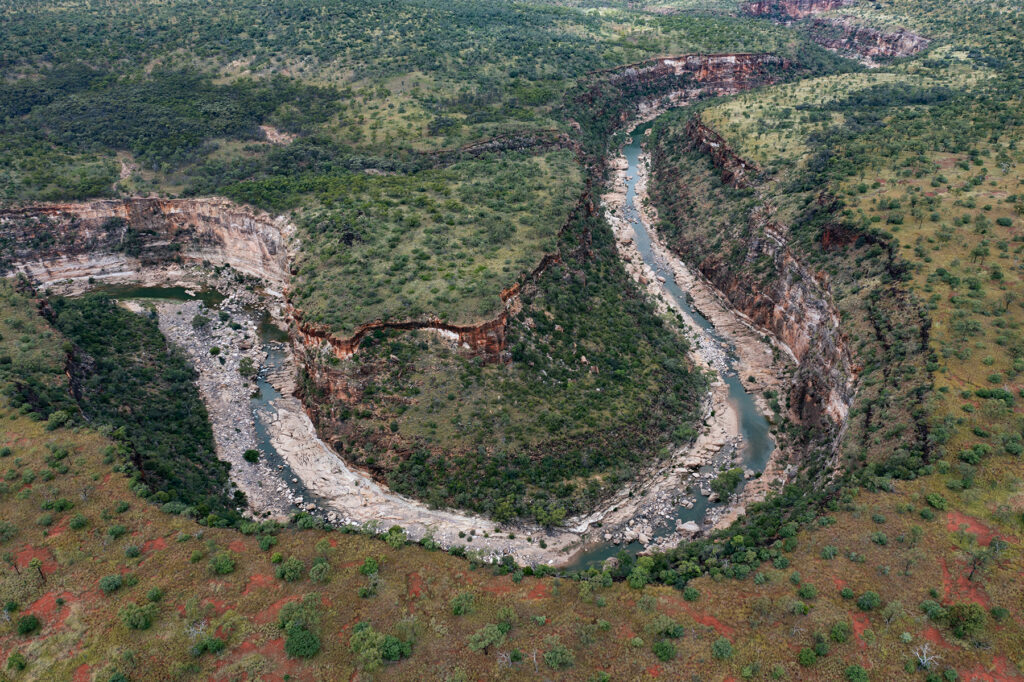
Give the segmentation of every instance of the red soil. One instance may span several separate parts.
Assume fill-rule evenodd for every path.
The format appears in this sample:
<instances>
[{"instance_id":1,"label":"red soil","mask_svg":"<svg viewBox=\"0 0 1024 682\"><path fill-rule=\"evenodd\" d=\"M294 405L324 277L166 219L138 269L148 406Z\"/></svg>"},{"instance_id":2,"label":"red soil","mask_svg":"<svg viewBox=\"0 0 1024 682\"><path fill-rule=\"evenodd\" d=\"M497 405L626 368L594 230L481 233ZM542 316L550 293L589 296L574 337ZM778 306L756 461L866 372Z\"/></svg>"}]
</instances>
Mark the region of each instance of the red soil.
<instances>
[{"instance_id":1,"label":"red soil","mask_svg":"<svg viewBox=\"0 0 1024 682\"><path fill-rule=\"evenodd\" d=\"M923 633L925 639L932 643L942 647L947 647L948 645L939 630L933 626L928 626Z\"/></svg>"},{"instance_id":2,"label":"red soil","mask_svg":"<svg viewBox=\"0 0 1024 682\"><path fill-rule=\"evenodd\" d=\"M840 578L833 576L832 580L836 589L841 590L847 586L847 582Z\"/></svg>"},{"instance_id":3,"label":"red soil","mask_svg":"<svg viewBox=\"0 0 1024 682\"><path fill-rule=\"evenodd\" d=\"M951 532L955 532L959 530L962 525L966 527L966 531L976 536L979 544L985 546L989 545L995 534L993 530L974 517L955 511L947 512L947 530ZM1000 538L1008 540L1007 538Z\"/></svg>"},{"instance_id":4,"label":"red soil","mask_svg":"<svg viewBox=\"0 0 1024 682\"><path fill-rule=\"evenodd\" d=\"M88 664L83 663L73 672L72 682L89 682L91 678L90 675L91 670Z\"/></svg>"},{"instance_id":5,"label":"red soil","mask_svg":"<svg viewBox=\"0 0 1024 682\"><path fill-rule=\"evenodd\" d=\"M698 623L707 627L711 627L720 635L730 638L735 634L735 629L730 626L726 625L710 614L700 612L689 606L684 606L684 610Z\"/></svg>"},{"instance_id":6,"label":"red soil","mask_svg":"<svg viewBox=\"0 0 1024 682\"><path fill-rule=\"evenodd\" d=\"M958 570L956 577L952 576L945 559L940 562L942 567L945 596L946 601L958 601L967 600L972 601L988 610L991 605L990 599L980 584L968 580L968 573L965 567L957 567L965 570Z\"/></svg>"},{"instance_id":7,"label":"red soil","mask_svg":"<svg viewBox=\"0 0 1024 682\"><path fill-rule=\"evenodd\" d=\"M995 656L992 664L990 668L984 668L980 666L966 671L962 671L962 679L968 680L972 682L1000 682L1024 679L1024 677L1010 665L1007 658L1002 656Z\"/></svg>"},{"instance_id":8,"label":"red soil","mask_svg":"<svg viewBox=\"0 0 1024 682\"><path fill-rule=\"evenodd\" d=\"M408 588L407 595L410 599L417 599L421 597L424 587L424 582L420 574L414 572L407 574L407 584Z\"/></svg>"},{"instance_id":9,"label":"red soil","mask_svg":"<svg viewBox=\"0 0 1024 682\"><path fill-rule=\"evenodd\" d=\"M531 600L538 600L550 597L550 589L547 583L543 581L538 581L536 585L526 594L526 599Z\"/></svg>"},{"instance_id":10,"label":"red soil","mask_svg":"<svg viewBox=\"0 0 1024 682\"><path fill-rule=\"evenodd\" d=\"M254 574L249 580L242 594L247 596L254 589L262 590L270 588L279 589L281 585L275 581L273 577L267 574Z\"/></svg>"},{"instance_id":11,"label":"red soil","mask_svg":"<svg viewBox=\"0 0 1024 682\"><path fill-rule=\"evenodd\" d=\"M247 547L245 541L241 539L237 539L231 542L230 542L228 546L231 551L238 553L246 553Z\"/></svg>"},{"instance_id":12,"label":"red soil","mask_svg":"<svg viewBox=\"0 0 1024 682\"><path fill-rule=\"evenodd\" d=\"M29 562L33 559L39 559L42 563L41 570L44 576L56 572L57 565L52 554L49 549L28 545L16 553L16 564L19 570L23 570L29 567Z\"/></svg>"},{"instance_id":13,"label":"red soil","mask_svg":"<svg viewBox=\"0 0 1024 682\"><path fill-rule=\"evenodd\" d=\"M502 595L510 593L513 589L513 585L510 576L500 576L490 581L482 586L482 590L485 592L496 595Z\"/></svg>"},{"instance_id":14,"label":"red soil","mask_svg":"<svg viewBox=\"0 0 1024 682\"><path fill-rule=\"evenodd\" d=\"M211 597L202 600L202 604L212 605L215 613L218 617L233 607L223 600Z\"/></svg>"},{"instance_id":15,"label":"red soil","mask_svg":"<svg viewBox=\"0 0 1024 682\"><path fill-rule=\"evenodd\" d=\"M67 530L70 516L66 516L57 523L58 524L47 530L47 536L50 540L59 537Z\"/></svg>"},{"instance_id":16,"label":"red soil","mask_svg":"<svg viewBox=\"0 0 1024 682\"><path fill-rule=\"evenodd\" d=\"M662 667L659 665L653 665L648 667L645 671L648 676L656 678L659 677L662 671Z\"/></svg>"},{"instance_id":17,"label":"red soil","mask_svg":"<svg viewBox=\"0 0 1024 682\"><path fill-rule=\"evenodd\" d=\"M863 634L870 626L870 622L866 614L862 613L850 613L854 631L858 640L858 644L862 650L867 647L867 643L863 638Z\"/></svg>"},{"instance_id":18,"label":"red soil","mask_svg":"<svg viewBox=\"0 0 1024 682\"><path fill-rule=\"evenodd\" d=\"M232 650L229 655L217 661L215 667L218 671L228 666L231 671L228 675L212 676L208 680L237 680L237 670L232 670L233 665L249 654L256 652L265 659L269 666L270 671L261 675L259 679L265 682L282 682L286 679L293 681L313 680L312 673L304 667L303 663L295 659L288 658L284 650L284 638L276 638L258 646L250 639L245 640L237 647Z\"/></svg>"},{"instance_id":19,"label":"red soil","mask_svg":"<svg viewBox=\"0 0 1024 682\"><path fill-rule=\"evenodd\" d=\"M44 626L56 628L60 628L70 613L70 606L73 596L70 592L47 592L27 608L26 613L36 615L43 622ZM59 607L56 602L58 596L64 600L64 605Z\"/></svg>"},{"instance_id":20,"label":"red soil","mask_svg":"<svg viewBox=\"0 0 1024 682\"><path fill-rule=\"evenodd\" d=\"M142 548L143 554L166 549L168 545L166 539L162 537L159 537L154 539L144 542Z\"/></svg>"},{"instance_id":21,"label":"red soil","mask_svg":"<svg viewBox=\"0 0 1024 682\"><path fill-rule=\"evenodd\" d=\"M298 601L299 598L294 596L284 598L276 602L269 607L254 616L253 621L259 624L266 624L275 621L282 607L289 602Z\"/></svg>"}]
</instances>

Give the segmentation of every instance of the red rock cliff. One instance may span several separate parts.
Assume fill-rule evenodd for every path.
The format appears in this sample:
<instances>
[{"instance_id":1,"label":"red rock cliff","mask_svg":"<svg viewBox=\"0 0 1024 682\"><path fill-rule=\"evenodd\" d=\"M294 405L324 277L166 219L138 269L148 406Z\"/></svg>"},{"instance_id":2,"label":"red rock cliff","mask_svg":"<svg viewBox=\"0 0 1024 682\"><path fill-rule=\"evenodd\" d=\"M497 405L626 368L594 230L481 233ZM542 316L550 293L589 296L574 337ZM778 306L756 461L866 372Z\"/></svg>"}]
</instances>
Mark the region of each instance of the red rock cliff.
<instances>
[{"instance_id":1,"label":"red rock cliff","mask_svg":"<svg viewBox=\"0 0 1024 682\"><path fill-rule=\"evenodd\" d=\"M902 57L915 54L926 48L930 42L929 39L901 28L893 31L885 31L858 24L852 20L845 18L815 18L808 29L812 39L819 44L830 49L866 58L885 57Z\"/></svg>"},{"instance_id":2,"label":"red rock cliff","mask_svg":"<svg viewBox=\"0 0 1024 682\"><path fill-rule=\"evenodd\" d=\"M819 13L836 9L853 4L853 0L755 0L744 5L744 11L749 14L757 16L766 16L781 19L801 19Z\"/></svg>"}]
</instances>

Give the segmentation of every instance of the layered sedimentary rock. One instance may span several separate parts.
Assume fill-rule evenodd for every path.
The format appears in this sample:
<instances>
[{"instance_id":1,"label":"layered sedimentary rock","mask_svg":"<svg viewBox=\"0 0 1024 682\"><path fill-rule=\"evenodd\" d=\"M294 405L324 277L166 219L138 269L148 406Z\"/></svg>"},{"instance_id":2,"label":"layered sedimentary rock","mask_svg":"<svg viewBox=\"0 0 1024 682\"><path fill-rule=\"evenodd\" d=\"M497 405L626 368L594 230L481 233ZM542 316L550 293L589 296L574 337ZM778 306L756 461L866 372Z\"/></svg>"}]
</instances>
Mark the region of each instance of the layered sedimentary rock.
<instances>
[{"instance_id":1,"label":"layered sedimentary rock","mask_svg":"<svg viewBox=\"0 0 1024 682\"><path fill-rule=\"evenodd\" d=\"M819 13L833 10L853 4L855 0L756 0L746 4L743 9L746 13L756 16L764 16L781 19L801 19Z\"/></svg>"},{"instance_id":2,"label":"layered sedimentary rock","mask_svg":"<svg viewBox=\"0 0 1024 682\"><path fill-rule=\"evenodd\" d=\"M831 295L827 276L808 267L788 247L788 228L775 220L770 205L763 204L751 212L745 229L734 237L739 247L727 253L709 250L702 235L686 232L672 246L681 251L726 298L730 306L747 317L755 325L770 332L790 349L798 363L790 392L790 404L798 417L806 423L838 427L846 420L853 397L853 370L847 342L840 328L840 317ZM695 116L685 129L690 147L708 155L725 182L735 187L748 186L756 181L753 164L745 161L729 147L721 137ZM770 277L758 276L752 266L767 258L771 260ZM658 169L660 148L654 147L653 166ZM663 176L662 182L672 182Z\"/></svg>"},{"instance_id":3,"label":"layered sedimentary rock","mask_svg":"<svg viewBox=\"0 0 1024 682\"><path fill-rule=\"evenodd\" d=\"M655 59L592 73L590 86L574 97L574 106L579 120L576 124L603 139L626 123L673 106L679 106L705 97L733 94L752 88L775 82L794 66L790 61L771 54L755 53L736 53L732 54L692 55Z\"/></svg>"},{"instance_id":4,"label":"layered sedimentary rock","mask_svg":"<svg viewBox=\"0 0 1024 682\"><path fill-rule=\"evenodd\" d=\"M736 188L747 187L752 183L752 177L761 171L756 165L743 159L727 144L723 138L710 128L704 125L699 116L694 116L687 125L687 133L692 148L710 156L715 166L720 170L723 183Z\"/></svg>"},{"instance_id":5,"label":"layered sedimentary rock","mask_svg":"<svg viewBox=\"0 0 1024 682\"><path fill-rule=\"evenodd\" d=\"M283 289L289 279L287 242L293 228L287 221L219 198L190 199L129 198L75 203L39 204L0 210L0 263L41 283L84 278L106 279L127 278L147 266L180 263L203 262L215 265L228 265L243 273L264 279L272 286Z\"/></svg>"},{"instance_id":6,"label":"layered sedimentary rock","mask_svg":"<svg viewBox=\"0 0 1024 682\"><path fill-rule=\"evenodd\" d=\"M910 56L926 48L931 41L927 38L901 28L891 31L886 31L859 24L848 18L817 18L812 21L808 29L811 38L819 44L830 49L868 59Z\"/></svg>"}]
</instances>

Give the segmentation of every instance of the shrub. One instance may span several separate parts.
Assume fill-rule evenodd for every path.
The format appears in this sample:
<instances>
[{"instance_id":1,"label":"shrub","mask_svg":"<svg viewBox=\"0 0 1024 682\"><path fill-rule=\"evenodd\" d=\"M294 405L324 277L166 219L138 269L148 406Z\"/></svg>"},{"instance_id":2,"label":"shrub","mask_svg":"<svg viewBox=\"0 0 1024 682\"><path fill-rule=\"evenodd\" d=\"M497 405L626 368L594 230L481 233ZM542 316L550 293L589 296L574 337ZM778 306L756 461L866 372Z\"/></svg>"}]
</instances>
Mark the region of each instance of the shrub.
<instances>
[{"instance_id":1,"label":"shrub","mask_svg":"<svg viewBox=\"0 0 1024 682\"><path fill-rule=\"evenodd\" d=\"M573 666L575 662L574 654L562 644L556 644L543 654L544 660L548 666L555 670L562 670Z\"/></svg>"},{"instance_id":2,"label":"shrub","mask_svg":"<svg viewBox=\"0 0 1024 682\"><path fill-rule=\"evenodd\" d=\"M732 644L726 637L719 637L712 645L711 650L712 656L717 660L728 660L732 658L734 651Z\"/></svg>"},{"instance_id":3,"label":"shrub","mask_svg":"<svg viewBox=\"0 0 1024 682\"><path fill-rule=\"evenodd\" d=\"M6 521L0 521L0 543L5 543L14 537L17 533L18 529L14 524Z\"/></svg>"},{"instance_id":4,"label":"shrub","mask_svg":"<svg viewBox=\"0 0 1024 682\"><path fill-rule=\"evenodd\" d=\"M652 649L653 652L659 660L666 662L672 660L676 657L676 649L673 643L667 640L659 640L653 644Z\"/></svg>"},{"instance_id":5,"label":"shrub","mask_svg":"<svg viewBox=\"0 0 1024 682\"><path fill-rule=\"evenodd\" d=\"M310 579L316 582L327 582L330 572L330 565L325 561L318 561L310 568L309 575Z\"/></svg>"},{"instance_id":6,"label":"shrub","mask_svg":"<svg viewBox=\"0 0 1024 682\"><path fill-rule=\"evenodd\" d=\"M140 556L141 550L138 546L134 545L129 545L125 550L125 556L128 558L136 558Z\"/></svg>"},{"instance_id":7,"label":"shrub","mask_svg":"<svg viewBox=\"0 0 1024 682\"><path fill-rule=\"evenodd\" d=\"M236 563L232 555L229 552L223 551L214 555L210 561L210 568L212 572L218 575L224 575L232 573L235 569Z\"/></svg>"},{"instance_id":8,"label":"shrub","mask_svg":"<svg viewBox=\"0 0 1024 682\"><path fill-rule=\"evenodd\" d=\"M157 608L155 604L151 603L141 606L131 603L119 610L118 614L122 622L131 629L138 630L145 630L150 627L157 614Z\"/></svg>"},{"instance_id":9,"label":"shrub","mask_svg":"<svg viewBox=\"0 0 1024 682\"><path fill-rule=\"evenodd\" d=\"M285 631L285 651L290 657L297 658L311 658L320 652L321 643L319 637L308 629L304 627L295 625L289 625Z\"/></svg>"},{"instance_id":10,"label":"shrub","mask_svg":"<svg viewBox=\"0 0 1024 682\"><path fill-rule=\"evenodd\" d=\"M925 613L930 620L938 622L944 622L947 616L946 609L942 607L939 603L933 600L923 600L920 605L921 610Z\"/></svg>"},{"instance_id":11,"label":"shrub","mask_svg":"<svg viewBox=\"0 0 1024 682\"><path fill-rule=\"evenodd\" d=\"M360 573L365 576L369 576L379 572L379 563L374 557L367 557L359 570Z\"/></svg>"},{"instance_id":12,"label":"shrub","mask_svg":"<svg viewBox=\"0 0 1024 682\"><path fill-rule=\"evenodd\" d=\"M869 678L866 670L861 665L853 664L846 667L844 671L844 676L847 682L868 682Z\"/></svg>"},{"instance_id":13,"label":"shrub","mask_svg":"<svg viewBox=\"0 0 1024 682\"><path fill-rule=\"evenodd\" d=\"M243 454L243 459L250 463L256 463L259 459L260 452L255 449L247 449Z\"/></svg>"},{"instance_id":14,"label":"shrub","mask_svg":"<svg viewBox=\"0 0 1024 682\"><path fill-rule=\"evenodd\" d=\"M813 585L809 584L803 584L797 591L798 596L802 599L806 599L808 600L815 599L817 595L817 590Z\"/></svg>"},{"instance_id":15,"label":"shrub","mask_svg":"<svg viewBox=\"0 0 1024 682\"><path fill-rule=\"evenodd\" d=\"M208 652L214 654L221 652L226 648L226 642L220 638L205 636L190 648L190 654L197 658Z\"/></svg>"},{"instance_id":16,"label":"shrub","mask_svg":"<svg viewBox=\"0 0 1024 682\"><path fill-rule=\"evenodd\" d=\"M287 582L292 582L300 580L305 571L305 564L298 558L293 556L279 564L275 570L276 577Z\"/></svg>"},{"instance_id":17,"label":"shrub","mask_svg":"<svg viewBox=\"0 0 1024 682\"><path fill-rule=\"evenodd\" d=\"M472 613L474 609L475 597L472 593L466 592L462 592L451 599L450 605L453 615L458 616Z\"/></svg>"},{"instance_id":18,"label":"shrub","mask_svg":"<svg viewBox=\"0 0 1024 682\"><path fill-rule=\"evenodd\" d=\"M700 591L692 586L686 586L683 591L683 596L684 600L691 602L697 601L700 597Z\"/></svg>"},{"instance_id":19,"label":"shrub","mask_svg":"<svg viewBox=\"0 0 1024 682\"><path fill-rule=\"evenodd\" d=\"M108 595L116 591L122 587L123 583L122 576L115 574L101 578L99 582L99 588L104 594Z\"/></svg>"},{"instance_id":20,"label":"shrub","mask_svg":"<svg viewBox=\"0 0 1024 682\"><path fill-rule=\"evenodd\" d=\"M27 666L27 660L25 656L19 652L13 652L9 657L7 663L7 670L20 671L24 670Z\"/></svg>"},{"instance_id":21,"label":"shrub","mask_svg":"<svg viewBox=\"0 0 1024 682\"><path fill-rule=\"evenodd\" d=\"M492 646L499 646L505 641L506 633L502 628L495 624L487 624L468 638L468 644L471 651L486 651Z\"/></svg>"},{"instance_id":22,"label":"shrub","mask_svg":"<svg viewBox=\"0 0 1024 682\"><path fill-rule=\"evenodd\" d=\"M808 647L804 647L799 651L797 658L798 663L803 666L811 666L816 662L818 657L814 650Z\"/></svg>"},{"instance_id":23,"label":"shrub","mask_svg":"<svg viewBox=\"0 0 1024 682\"><path fill-rule=\"evenodd\" d=\"M844 643L848 641L853 632L852 627L847 621L840 621L833 625L829 633L830 639L837 643Z\"/></svg>"},{"instance_id":24,"label":"shrub","mask_svg":"<svg viewBox=\"0 0 1024 682\"><path fill-rule=\"evenodd\" d=\"M19 635L26 636L32 635L41 629L41 623L37 616L31 614L20 617L17 623L17 631Z\"/></svg>"},{"instance_id":25,"label":"shrub","mask_svg":"<svg viewBox=\"0 0 1024 682\"><path fill-rule=\"evenodd\" d=\"M881 604L881 600L878 594L872 591L867 591L858 598L857 603L858 608L864 611L870 611L877 608Z\"/></svg>"},{"instance_id":26,"label":"shrub","mask_svg":"<svg viewBox=\"0 0 1024 682\"><path fill-rule=\"evenodd\" d=\"M937 510L945 510L947 507L947 501L940 493L929 493L925 498L928 505Z\"/></svg>"},{"instance_id":27,"label":"shrub","mask_svg":"<svg viewBox=\"0 0 1024 682\"><path fill-rule=\"evenodd\" d=\"M272 535L261 535L258 539L257 543L259 547L262 551L267 551L277 544L278 541L276 537Z\"/></svg>"},{"instance_id":28,"label":"shrub","mask_svg":"<svg viewBox=\"0 0 1024 682\"><path fill-rule=\"evenodd\" d=\"M956 603L946 608L946 619L955 636L959 638L966 638L978 632L984 626L986 616L984 610L976 603Z\"/></svg>"},{"instance_id":29,"label":"shrub","mask_svg":"<svg viewBox=\"0 0 1024 682\"><path fill-rule=\"evenodd\" d=\"M664 614L659 614L651 624L650 631L657 635L673 639L677 639L683 636L685 633L684 627L668 616Z\"/></svg>"},{"instance_id":30,"label":"shrub","mask_svg":"<svg viewBox=\"0 0 1024 682\"><path fill-rule=\"evenodd\" d=\"M158 602L162 599L163 595L163 591L158 587L154 587L147 591L146 598L151 602Z\"/></svg>"}]
</instances>

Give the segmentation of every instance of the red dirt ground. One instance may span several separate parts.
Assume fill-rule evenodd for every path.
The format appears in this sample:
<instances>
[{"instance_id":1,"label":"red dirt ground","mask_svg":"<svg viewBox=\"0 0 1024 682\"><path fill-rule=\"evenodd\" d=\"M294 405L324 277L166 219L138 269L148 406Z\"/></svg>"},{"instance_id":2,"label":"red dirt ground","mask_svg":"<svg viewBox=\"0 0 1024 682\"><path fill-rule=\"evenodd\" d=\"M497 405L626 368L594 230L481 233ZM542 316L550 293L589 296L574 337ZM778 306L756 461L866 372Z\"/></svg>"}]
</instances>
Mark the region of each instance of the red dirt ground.
<instances>
[{"instance_id":1,"label":"red dirt ground","mask_svg":"<svg viewBox=\"0 0 1024 682\"><path fill-rule=\"evenodd\" d=\"M247 549L246 542L241 539L237 539L228 544L228 546L231 551L238 553L245 553Z\"/></svg>"},{"instance_id":2,"label":"red dirt ground","mask_svg":"<svg viewBox=\"0 0 1024 682\"><path fill-rule=\"evenodd\" d=\"M417 599L421 597L424 587L424 582L419 573L414 572L407 574L407 584L408 588L407 595L410 599Z\"/></svg>"},{"instance_id":3,"label":"red dirt ground","mask_svg":"<svg viewBox=\"0 0 1024 682\"><path fill-rule=\"evenodd\" d=\"M70 613L70 605L74 596L69 592L47 592L27 608L26 613L36 615L43 623L47 627L60 628ZM63 606L58 606L56 601L59 596L65 602Z\"/></svg>"},{"instance_id":4,"label":"red dirt ground","mask_svg":"<svg viewBox=\"0 0 1024 682\"><path fill-rule=\"evenodd\" d=\"M962 671L962 679L972 682L1002 682L1014 680L1021 680L1022 676L1010 665L1007 658L1002 656L995 656L991 668L987 669L979 667L968 670Z\"/></svg>"},{"instance_id":5,"label":"red dirt ground","mask_svg":"<svg viewBox=\"0 0 1024 682\"><path fill-rule=\"evenodd\" d=\"M166 549L168 545L166 539L162 537L159 537L154 539L144 542L142 548L143 554Z\"/></svg>"},{"instance_id":6,"label":"red dirt ground","mask_svg":"<svg viewBox=\"0 0 1024 682\"><path fill-rule=\"evenodd\" d=\"M946 601L968 600L972 601L986 609L990 608L991 602L983 587L978 583L968 580L966 569L957 571L956 578L951 573L945 559L940 562L943 573L943 583ZM956 569L964 568L955 565Z\"/></svg>"},{"instance_id":7,"label":"red dirt ground","mask_svg":"<svg viewBox=\"0 0 1024 682\"><path fill-rule=\"evenodd\" d=\"M511 577L506 575L498 577L488 582L482 586L482 590L485 592L496 595L502 595L510 593L513 589Z\"/></svg>"},{"instance_id":8,"label":"red dirt ground","mask_svg":"<svg viewBox=\"0 0 1024 682\"><path fill-rule=\"evenodd\" d=\"M253 621L259 624L265 624L275 621L282 607L286 604L293 601L298 601L299 597L286 597L276 602L264 610L254 616Z\"/></svg>"},{"instance_id":9,"label":"red dirt ground","mask_svg":"<svg viewBox=\"0 0 1024 682\"><path fill-rule=\"evenodd\" d=\"M652 665L645 670L646 674L650 676L655 678L659 677L662 671L662 667L659 665Z\"/></svg>"},{"instance_id":10,"label":"red dirt ground","mask_svg":"<svg viewBox=\"0 0 1024 682\"><path fill-rule=\"evenodd\" d=\"M267 574L256 574L251 576L243 592L242 591L243 596L250 594L251 591L255 589L265 589L272 588L279 589L280 585L275 581L273 577Z\"/></svg>"},{"instance_id":11,"label":"red dirt ground","mask_svg":"<svg viewBox=\"0 0 1024 682\"><path fill-rule=\"evenodd\" d=\"M841 590L847 586L846 581L840 578L833 576L832 580L836 589Z\"/></svg>"},{"instance_id":12,"label":"red dirt ground","mask_svg":"<svg viewBox=\"0 0 1024 682\"><path fill-rule=\"evenodd\" d=\"M976 536L979 544L985 546L989 545L995 534L993 530L976 518L956 511L951 511L947 513L946 521L947 520L946 526L948 531L955 532L959 530L961 525L967 526L966 531Z\"/></svg>"},{"instance_id":13,"label":"red dirt ground","mask_svg":"<svg viewBox=\"0 0 1024 682\"><path fill-rule=\"evenodd\" d=\"M88 664L83 663L73 672L72 682L90 682L90 674L91 670Z\"/></svg>"},{"instance_id":14,"label":"red dirt ground","mask_svg":"<svg viewBox=\"0 0 1024 682\"><path fill-rule=\"evenodd\" d=\"M49 549L36 547L27 545L16 553L16 564L20 571L28 568L29 563L33 558L38 558L42 563L41 569L44 576L56 572L57 565L52 554Z\"/></svg>"},{"instance_id":15,"label":"red dirt ground","mask_svg":"<svg viewBox=\"0 0 1024 682\"><path fill-rule=\"evenodd\" d=\"M941 647L948 647L948 644L937 627L929 626L924 630L923 635L928 641Z\"/></svg>"},{"instance_id":16,"label":"red dirt ground","mask_svg":"<svg viewBox=\"0 0 1024 682\"><path fill-rule=\"evenodd\" d=\"M858 644L861 649L866 649L867 643L863 638L863 634L870 626L870 622L867 615L863 613L855 613L851 612L850 615L852 622L854 631L858 640Z\"/></svg>"},{"instance_id":17,"label":"red dirt ground","mask_svg":"<svg viewBox=\"0 0 1024 682\"><path fill-rule=\"evenodd\" d=\"M526 594L526 599L531 600L538 600L550 597L550 589L547 583L539 580L536 585Z\"/></svg>"}]
</instances>

